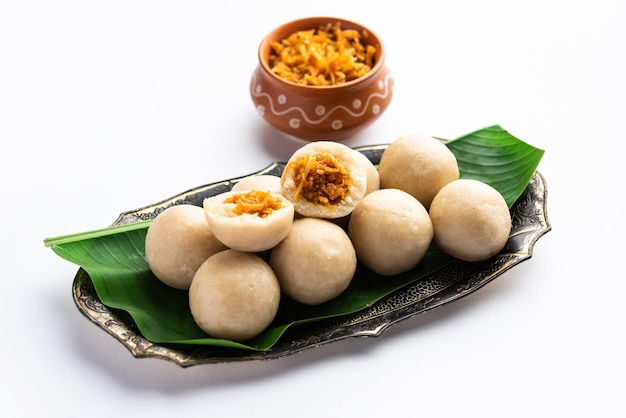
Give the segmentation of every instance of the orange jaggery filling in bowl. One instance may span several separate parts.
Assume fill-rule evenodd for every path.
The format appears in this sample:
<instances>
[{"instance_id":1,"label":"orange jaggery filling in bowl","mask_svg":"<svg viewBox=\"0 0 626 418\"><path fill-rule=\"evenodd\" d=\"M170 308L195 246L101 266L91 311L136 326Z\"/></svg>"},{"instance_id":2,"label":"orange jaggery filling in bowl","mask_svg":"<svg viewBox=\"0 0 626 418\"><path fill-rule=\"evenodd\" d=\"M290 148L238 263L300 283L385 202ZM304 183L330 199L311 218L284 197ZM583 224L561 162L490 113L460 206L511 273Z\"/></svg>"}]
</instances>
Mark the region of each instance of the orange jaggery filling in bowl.
<instances>
[{"instance_id":1,"label":"orange jaggery filling in bowl","mask_svg":"<svg viewBox=\"0 0 626 418\"><path fill-rule=\"evenodd\" d=\"M331 205L336 204L343 200L349 192L352 182L349 172L336 157L329 153L324 153L319 155L313 155L308 154L303 158L294 162L295 181L297 187L293 199L297 200L300 196L312 203L320 203L326 205Z\"/></svg>"},{"instance_id":2,"label":"orange jaggery filling in bowl","mask_svg":"<svg viewBox=\"0 0 626 418\"><path fill-rule=\"evenodd\" d=\"M317 86L337 85L354 80L368 73L372 68L375 62L376 47L362 43L362 35L358 30L350 29L342 29L340 23L333 25L329 23L325 26L309 30L295 32L283 40L271 42L270 47L269 65L273 73L286 80L298 84Z\"/></svg>"},{"instance_id":3,"label":"orange jaggery filling in bowl","mask_svg":"<svg viewBox=\"0 0 626 418\"><path fill-rule=\"evenodd\" d=\"M235 204L233 212L238 215L249 214L258 216L264 218L272 214L276 210L280 209L282 206L282 199L279 197L273 196L268 192L254 190L249 192L234 194L225 199L224 203L231 203Z\"/></svg>"}]
</instances>

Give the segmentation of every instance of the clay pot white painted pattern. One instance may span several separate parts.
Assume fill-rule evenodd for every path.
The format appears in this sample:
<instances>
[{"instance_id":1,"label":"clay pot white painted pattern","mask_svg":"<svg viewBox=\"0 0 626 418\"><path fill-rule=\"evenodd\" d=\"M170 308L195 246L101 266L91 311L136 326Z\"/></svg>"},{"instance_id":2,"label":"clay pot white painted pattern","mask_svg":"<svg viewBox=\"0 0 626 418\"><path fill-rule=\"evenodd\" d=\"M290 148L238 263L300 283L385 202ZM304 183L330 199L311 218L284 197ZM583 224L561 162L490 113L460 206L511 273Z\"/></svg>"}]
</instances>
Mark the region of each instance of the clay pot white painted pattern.
<instances>
[{"instance_id":1,"label":"clay pot white painted pattern","mask_svg":"<svg viewBox=\"0 0 626 418\"><path fill-rule=\"evenodd\" d=\"M315 17L290 22L277 28L265 37L261 43L258 52L259 64L253 73L250 85L250 94L257 111L266 121L279 130L290 136L309 141L324 140L343 140L365 129L381 116L388 106L393 96L394 79L384 62L385 52L382 42L373 32L359 24L341 19L325 17ZM313 86L296 84L283 79L271 71L268 64L271 41L283 39L295 32L315 28L328 23L334 24L338 22L346 29L357 29L363 34L363 42L376 47L375 63L371 71L358 79L338 85L328 86Z\"/></svg>"}]
</instances>

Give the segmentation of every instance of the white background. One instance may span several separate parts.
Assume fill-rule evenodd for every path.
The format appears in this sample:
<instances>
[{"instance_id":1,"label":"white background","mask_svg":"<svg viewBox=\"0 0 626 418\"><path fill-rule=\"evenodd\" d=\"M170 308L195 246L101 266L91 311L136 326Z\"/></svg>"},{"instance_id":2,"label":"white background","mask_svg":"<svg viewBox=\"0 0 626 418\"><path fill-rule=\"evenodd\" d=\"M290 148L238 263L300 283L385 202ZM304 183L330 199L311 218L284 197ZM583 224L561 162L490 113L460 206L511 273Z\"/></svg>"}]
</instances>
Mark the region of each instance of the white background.
<instances>
[{"instance_id":1,"label":"white background","mask_svg":"<svg viewBox=\"0 0 626 418\"><path fill-rule=\"evenodd\" d=\"M566 416L623 417L626 368L624 333L626 281L623 264L624 142L626 107L626 5L618 0L345 1L284 2L134 1L23 1L4 1L0 7L0 205L2 274L1 299L1 408L12 416L215 416L470 416L493 417ZM125 347L83 317L72 302L71 287L76 268L42 245L44 238L108 226L120 212L146 205L197 186L258 171L274 160L285 160L301 143L286 139L265 124L253 107L248 90L259 41L268 31L290 19L327 14L361 22L377 33L388 47L387 62L396 79L395 97L384 115L367 131L344 142L351 146L387 143L404 134L422 132L450 139L495 123L546 152L539 168L548 183L548 215L553 229L536 243L533 257L467 298L403 322L377 338L350 339L268 362L201 366L184 369L160 359L134 359Z\"/></svg>"}]
</instances>

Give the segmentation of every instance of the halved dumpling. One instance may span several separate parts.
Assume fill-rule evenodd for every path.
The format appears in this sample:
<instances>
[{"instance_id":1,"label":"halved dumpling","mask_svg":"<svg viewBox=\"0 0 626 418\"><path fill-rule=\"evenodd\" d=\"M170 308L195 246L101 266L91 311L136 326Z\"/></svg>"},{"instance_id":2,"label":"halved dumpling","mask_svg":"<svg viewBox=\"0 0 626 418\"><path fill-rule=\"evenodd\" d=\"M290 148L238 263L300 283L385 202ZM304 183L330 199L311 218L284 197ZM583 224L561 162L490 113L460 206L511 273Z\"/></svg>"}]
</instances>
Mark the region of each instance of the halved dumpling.
<instances>
[{"instance_id":1,"label":"halved dumpling","mask_svg":"<svg viewBox=\"0 0 626 418\"><path fill-rule=\"evenodd\" d=\"M339 218L349 215L366 193L368 181L367 170L366 166L354 150L342 144L329 141L320 141L310 143L297 150L288 161L281 177L282 194L293 202L295 211L303 216L333 219Z\"/></svg>"},{"instance_id":2,"label":"halved dumpling","mask_svg":"<svg viewBox=\"0 0 626 418\"><path fill-rule=\"evenodd\" d=\"M291 202L280 195L265 191L251 190L238 192L229 191L204 200L203 205L207 221L216 237L229 248L244 252L260 252L272 248L285 238L289 232L294 218L294 208Z\"/></svg>"}]
</instances>

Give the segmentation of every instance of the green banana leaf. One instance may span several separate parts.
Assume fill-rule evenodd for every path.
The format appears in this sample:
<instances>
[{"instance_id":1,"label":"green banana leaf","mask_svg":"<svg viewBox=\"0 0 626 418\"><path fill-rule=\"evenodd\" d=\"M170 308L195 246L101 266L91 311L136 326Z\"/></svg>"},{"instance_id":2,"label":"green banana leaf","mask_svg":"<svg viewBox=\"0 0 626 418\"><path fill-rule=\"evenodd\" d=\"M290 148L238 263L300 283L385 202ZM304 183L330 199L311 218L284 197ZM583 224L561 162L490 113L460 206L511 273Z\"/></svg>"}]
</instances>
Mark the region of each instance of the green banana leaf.
<instances>
[{"instance_id":1,"label":"green banana leaf","mask_svg":"<svg viewBox=\"0 0 626 418\"><path fill-rule=\"evenodd\" d=\"M262 351L271 348L289 327L355 312L370 306L387 295L456 261L433 245L415 269L393 277L380 277L360 265L349 288L335 299L319 306L306 306L284 298L274 322L260 335L243 343L211 338L196 325L189 310L187 291L173 289L160 282L150 271L144 253L146 231L152 221L148 220L81 233L45 239L44 244L49 247L59 256L79 266L89 274L101 302L106 306L128 312L145 338L155 343L210 345ZM486 182L501 192L510 207L522 193L545 152L514 137L496 124L445 143L457 157L461 178L472 178Z\"/></svg>"},{"instance_id":2,"label":"green banana leaf","mask_svg":"<svg viewBox=\"0 0 626 418\"><path fill-rule=\"evenodd\" d=\"M535 171L544 154L544 150L533 147L513 136L497 124L463 136L445 143L449 149L455 154L459 168L461 178L469 178L479 180L491 185L502 194L509 207L511 207L523 192Z\"/></svg>"}]
</instances>

